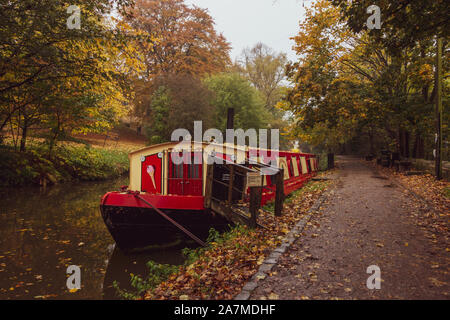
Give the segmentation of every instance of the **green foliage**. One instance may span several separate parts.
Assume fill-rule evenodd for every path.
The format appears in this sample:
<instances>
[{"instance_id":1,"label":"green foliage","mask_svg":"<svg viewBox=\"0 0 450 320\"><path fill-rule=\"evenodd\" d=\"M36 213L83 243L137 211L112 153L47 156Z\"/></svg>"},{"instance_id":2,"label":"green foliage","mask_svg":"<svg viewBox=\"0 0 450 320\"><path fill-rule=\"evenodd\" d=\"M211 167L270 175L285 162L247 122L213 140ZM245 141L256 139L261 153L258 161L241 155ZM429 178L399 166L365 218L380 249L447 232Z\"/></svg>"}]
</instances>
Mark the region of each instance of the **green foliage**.
<instances>
[{"instance_id":1,"label":"green foliage","mask_svg":"<svg viewBox=\"0 0 450 320\"><path fill-rule=\"evenodd\" d=\"M448 199L450 199L450 187L446 187L448 188L444 188L443 192L444 196Z\"/></svg>"},{"instance_id":2,"label":"green foliage","mask_svg":"<svg viewBox=\"0 0 450 320\"><path fill-rule=\"evenodd\" d=\"M65 146L57 148L55 157L63 164L63 166L71 171L73 176L78 177L83 180L92 180L105 179L112 176L119 176L128 170L128 152L95 148L72 146Z\"/></svg>"},{"instance_id":3,"label":"green foliage","mask_svg":"<svg viewBox=\"0 0 450 320\"><path fill-rule=\"evenodd\" d=\"M148 261L146 265L148 268L148 275L144 278L138 275L130 274L131 279L130 282L131 286L134 288L133 292L121 289L116 281L113 282L113 286L117 291L120 296L125 299L136 299L141 297L144 293L153 289L162 282L168 279L169 276L177 271L178 267L173 265L163 264L159 264L153 261Z\"/></svg>"},{"instance_id":4,"label":"green foliage","mask_svg":"<svg viewBox=\"0 0 450 320\"><path fill-rule=\"evenodd\" d=\"M245 130L251 128L257 129L266 127L268 117L268 113L264 107L264 101L257 89L253 87L247 79L235 73L223 73L221 74L213 75L205 79L204 82L206 85L215 95L212 103L215 108L215 127L221 130L226 130L227 112L228 108L234 108L235 114L235 128L241 128Z\"/></svg>"},{"instance_id":5,"label":"green foliage","mask_svg":"<svg viewBox=\"0 0 450 320\"><path fill-rule=\"evenodd\" d=\"M202 255L202 253L210 247L213 242L221 241L223 234L222 234L213 228L212 227L209 231L208 237L206 243L209 244L205 247L200 247L192 249L193 248L186 248L182 249L182 253L185 258L185 260L184 264L187 266L193 263L199 259Z\"/></svg>"},{"instance_id":6,"label":"green foliage","mask_svg":"<svg viewBox=\"0 0 450 320\"><path fill-rule=\"evenodd\" d=\"M180 128L186 129L193 134L193 129L194 121L202 121L205 130L213 125L213 117L214 109L211 104L212 94L203 84L199 79L189 75L176 75L175 74L158 76L151 84L144 85L143 90L147 92L154 92L149 99L143 99L137 106L137 114L142 116L145 130L151 144L171 141L171 136L173 131Z\"/></svg>"},{"instance_id":7,"label":"green foliage","mask_svg":"<svg viewBox=\"0 0 450 320\"><path fill-rule=\"evenodd\" d=\"M1 186L13 186L39 184L43 178L52 183L56 183L60 181L77 180L100 180L119 176L128 171L129 167L128 153L126 151L101 149L81 145L73 145L59 146L55 149L52 158L48 154L48 149L44 146L37 144L31 144L28 151L24 152L17 152L10 146L0 146L0 165Z\"/></svg>"},{"instance_id":8,"label":"green foliage","mask_svg":"<svg viewBox=\"0 0 450 320\"><path fill-rule=\"evenodd\" d=\"M203 258L203 253L207 250L209 250L215 246L222 245L225 243L231 243L231 240L244 234L248 234L250 231L245 225L237 224L238 225L230 226L229 230L221 233L213 228L209 229L209 234L207 240L207 247L200 247L192 249L190 248L183 248L182 252L186 259L184 265L188 266L200 259Z\"/></svg>"},{"instance_id":9,"label":"green foliage","mask_svg":"<svg viewBox=\"0 0 450 320\"><path fill-rule=\"evenodd\" d=\"M329 182L325 181L309 181L301 188L294 191L287 195L284 201L284 204L289 204L295 199L305 193L312 192L320 190L323 190L328 186ZM275 204L273 201L268 203L262 208L267 211L274 213L275 211Z\"/></svg>"},{"instance_id":10,"label":"green foliage","mask_svg":"<svg viewBox=\"0 0 450 320\"><path fill-rule=\"evenodd\" d=\"M184 248L183 250L182 248L182 253L185 258L185 265L189 265L198 260L201 256L204 251L204 248L194 248L196 249L188 248Z\"/></svg>"},{"instance_id":11,"label":"green foliage","mask_svg":"<svg viewBox=\"0 0 450 320\"><path fill-rule=\"evenodd\" d=\"M318 168L319 166L319 171L326 171L328 168L328 154L326 153L321 153L319 156L319 161Z\"/></svg>"},{"instance_id":12,"label":"green foliage","mask_svg":"<svg viewBox=\"0 0 450 320\"><path fill-rule=\"evenodd\" d=\"M149 138L150 144L156 144L164 142L167 138L168 126L168 118L171 101L170 92L168 88L161 86L156 91L153 95L150 106L151 111L153 118L150 126L146 126L146 133Z\"/></svg>"},{"instance_id":13,"label":"green foliage","mask_svg":"<svg viewBox=\"0 0 450 320\"><path fill-rule=\"evenodd\" d=\"M287 196L285 200L285 204L290 204L295 199L306 193L315 192L320 190L324 190L329 185L329 181L310 181L307 183L301 188L294 191Z\"/></svg>"}]
</instances>

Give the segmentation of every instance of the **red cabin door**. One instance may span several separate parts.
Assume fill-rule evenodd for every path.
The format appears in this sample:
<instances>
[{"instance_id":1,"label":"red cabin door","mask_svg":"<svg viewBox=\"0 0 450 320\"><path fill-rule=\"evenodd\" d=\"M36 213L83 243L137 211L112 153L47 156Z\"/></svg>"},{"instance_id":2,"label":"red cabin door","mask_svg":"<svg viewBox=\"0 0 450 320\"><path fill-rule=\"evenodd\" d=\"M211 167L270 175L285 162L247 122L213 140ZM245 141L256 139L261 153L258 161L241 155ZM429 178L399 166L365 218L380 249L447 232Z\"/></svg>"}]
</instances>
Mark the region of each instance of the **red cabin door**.
<instances>
[{"instance_id":1,"label":"red cabin door","mask_svg":"<svg viewBox=\"0 0 450 320\"><path fill-rule=\"evenodd\" d=\"M162 191L162 157L158 154L152 154L154 155L149 155L141 159L142 163L141 168L141 191L154 194L160 194Z\"/></svg>"},{"instance_id":2,"label":"red cabin door","mask_svg":"<svg viewBox=\"0 0 450 320\"><path fill-rule=\"evenodd\" d=\"M184 158L183 163L179 164L174 163L173 157L178 156L174 153L170 153L169 158L169 166L168 189L168 193L171 194L183 195L184 189L184 175L185 177ZM181 153L177 153L180 158L183 154Z\"/></svg>"},{"instance_id":3,"label":"red cabin door","mask_svg":"<svg viewBox=\"0 0 450 320\"><path fill-rule=\"evenodd\" d=\"M169 194L186 195L203 195L202 170L202 152L197 152L195 153L185 153L187 154L178 153L178 157L183 157L183 163L176 165L172 159L172 152L169 162Z\"/></svg>"},{"instance_id":4,"label":"red cabin door","mask_svg":"<svg viewBox=\"0 0 450 320\"><path fill-rule=\"evenodd\" d=\"M203 193L203 187L202 160L202 152L192 152L191 155L190 164L186 164L186 169L187 175L184 184L185 191L184 195L190 195L201 196Z\"/></svg>"}]
</instances>

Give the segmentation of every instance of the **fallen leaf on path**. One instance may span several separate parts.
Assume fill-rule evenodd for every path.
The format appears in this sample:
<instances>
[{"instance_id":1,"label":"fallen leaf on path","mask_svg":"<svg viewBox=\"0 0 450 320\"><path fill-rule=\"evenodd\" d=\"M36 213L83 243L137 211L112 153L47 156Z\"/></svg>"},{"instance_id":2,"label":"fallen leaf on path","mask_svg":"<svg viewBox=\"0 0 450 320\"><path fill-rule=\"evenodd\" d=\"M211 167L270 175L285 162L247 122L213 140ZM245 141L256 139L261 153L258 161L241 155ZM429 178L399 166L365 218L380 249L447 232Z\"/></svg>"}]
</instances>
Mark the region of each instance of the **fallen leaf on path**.
<instances>
[{"instance_id":1,"label":"fallen leaf on path","mask_svg":"<svg viewBox=\"0 0 450 320\"><path fill-rule=\"evenodd\" d=\"M279 298L278 294L272 293L270 293L268 297L270 300L278 300Z\"/></svg>"},{"instance_id":2,"label":"fallen leaf on path","mask_svg":"<svg viewBox=\"0 0 450 320\"><path fill-rule=\"evenodd\" d=\"M434 286L440 287L447 284L446 283L446 282L441 281L436 278L429 278L429 279Z\"/></svg>"},{"instance_id":3,"label":"fallen leaf on path","mask_svg":"<svg viewBox=\"0 0 450 320\"><path fill-rule=\"evenodd\" d=\"M265 258L263 254L262 256L259 257L257 261L257 265L261 265L264 261Z\"/></svg>"}]
</instances>

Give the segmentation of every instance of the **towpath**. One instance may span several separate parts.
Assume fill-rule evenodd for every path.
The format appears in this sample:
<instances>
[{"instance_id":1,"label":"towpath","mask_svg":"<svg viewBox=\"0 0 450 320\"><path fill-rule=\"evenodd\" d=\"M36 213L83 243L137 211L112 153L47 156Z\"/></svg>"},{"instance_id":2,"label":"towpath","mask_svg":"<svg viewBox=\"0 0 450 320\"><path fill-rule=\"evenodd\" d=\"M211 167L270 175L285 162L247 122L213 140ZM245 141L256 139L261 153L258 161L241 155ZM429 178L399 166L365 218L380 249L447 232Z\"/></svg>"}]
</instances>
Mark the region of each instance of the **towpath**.
<instances>
[{"instance_id":1,"label":"towpath","mask_svg":"<svg viewBox=\"0 0 450 320\"><path fill-rule=\"evenodd\" d=\"M448 234L439 234L436 230L421 223L427 211L423 204L392 180L380 175L372 168L357 158L339 158L340 175L334 188L329 194L319 213L313 215L303 232L278 261L270 276L260 281L258 286L252 293L250 299L379 299L450 299L449 253ZM381 272L381 289L368 289L366 283L368 277L367 268L372 265L378 266Z\"/></svg>"}]
</instances>

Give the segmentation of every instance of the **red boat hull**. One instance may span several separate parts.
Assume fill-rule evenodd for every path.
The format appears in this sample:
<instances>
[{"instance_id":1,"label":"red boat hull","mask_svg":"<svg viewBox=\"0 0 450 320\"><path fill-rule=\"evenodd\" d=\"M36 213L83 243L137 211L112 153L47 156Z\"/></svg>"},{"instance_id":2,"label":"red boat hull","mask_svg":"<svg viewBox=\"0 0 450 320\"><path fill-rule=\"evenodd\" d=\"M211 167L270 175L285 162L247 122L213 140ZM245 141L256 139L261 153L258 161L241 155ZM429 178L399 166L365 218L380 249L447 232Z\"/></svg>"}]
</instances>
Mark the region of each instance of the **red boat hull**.
<instances>
[{"instance_id":1,"label":"red boat hull","mask_svg":"<svg viewBox=\"0 0 450 320\"><path fill-rule=\"evenodd\" d=\"M156 247L181 244L188 245L192 240L171 223L153 209L149 208L133 195L121 193L109 193L104 196L101 203L100 208L103 219L109 231L119 248L126 251L133 249L148 249L152 247ZM156 201L159 209L199 238L205 241L211 228L221 231L225 230L230 222L218 215L209 212L203 209L203 200L201 206L197 199L191 199L184 202L183 209L173 208L177 206L178 201L172 203L172 208L163 208L171 202L164 202L167 197L161 197L160 202ZM141 194L140 196L146 199L152 198L152 195Z\"/></svg>"}]
</instances>

